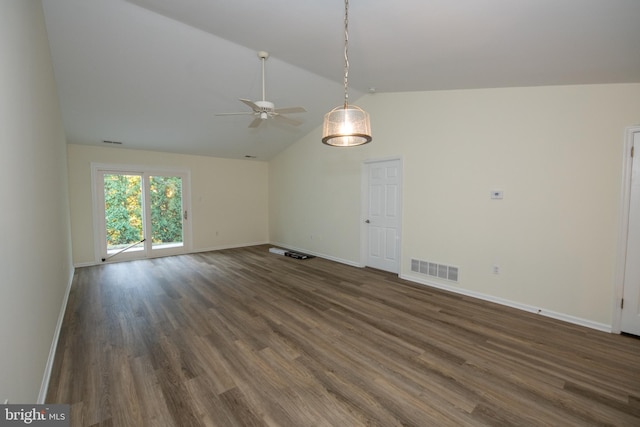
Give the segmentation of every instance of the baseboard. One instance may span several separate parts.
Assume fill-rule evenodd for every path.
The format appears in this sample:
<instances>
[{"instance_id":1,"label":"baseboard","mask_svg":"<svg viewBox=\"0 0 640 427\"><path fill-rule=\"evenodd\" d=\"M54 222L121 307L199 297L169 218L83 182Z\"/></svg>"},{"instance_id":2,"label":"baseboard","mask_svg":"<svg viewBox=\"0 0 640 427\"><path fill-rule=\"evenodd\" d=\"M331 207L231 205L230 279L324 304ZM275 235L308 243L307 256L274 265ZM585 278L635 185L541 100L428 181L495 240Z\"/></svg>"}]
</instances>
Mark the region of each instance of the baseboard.
<instances>
[{"instance_id":1,"label":"baseboard","mask_svg":"<svg viewBox=\"0 0 640 427\"><path fill-rule=\"evenodd\" d=\"M183 254L188 254L206 252L213 251L246 247L268 244L270 242L264 241L260 242L255 242L239 244L231 245L225 245L203 248L189 250ZM101 262L89 261L91 262L74 263L74 268L88 267L105 264ZM147 257L142 259L148 259Z\"/></svg>"},{"instance_id":2,"label":"baseboard","mask_svg":"<svg viewBox=\"0 0 640 427\"><path fill-rule=\"evenodd\" d=\"M222 250L240 248L254 246L270 244L266 241L260 241L262 242L241 243L243 244L225 245L212 247L196 249L189 252L190 253L197 253Z\"/></svg>"},{"instance_id":3,"label":"baseboard","mask_svg":"<svg viewBox=\"0 0 640 427\"><path fill-rule=\"evenodd\" d=\"M87 267L94 266L99 264L101 263L93 262L94 261L90 262L74 263L73 266L75 268Z\"/></svg>"},{"instance_id":4,"label":"baseboard","mask_svg":"<svg viewBox=\"0 0 640 427\"><path fill-rule=\"evenodd\" d=\"M612 333L612 326L562 313L557 312L543 308L520 303L497 297L434 282L412 275L401 274L399 278L423 285L440 289L459 294L491 302L529 312L538 314L547 317L573 324L605 332Z\"/></svg>"},{"instance_id":5,"label":"baseboard","mask_svg":"<svg viewBox=\"0 0 640 427\"><path fill-rule=\"evenodd\" d=\"M420 277L410 275L400 274L399 277L405 280L420 284L487 301L529 312L573 324L605 332L611 333L612 329L611 325L604 324L566 314L505 299L489 295L471 291L426 280ZM338 258L324 254L293 246L277 242L272 242L271 245L300 252L352 266L361 268L365 265L348 260Z\"/></svg>"},{"instance_id":6,"label":"baseboard","mask_svg":"<svg viewBox=\"0 0 640 427\"><path fill-rule=\"evenodd\" d=\"M360 268L365 267L362 264L349 260L344 259L313 251L303 248L301 248L286 244L277 242L270 242L271 245L295 251L300 252L329 260L340 263Z\"/></svg>"},{"instance_id":7,"label":"baseboard","mask_svg":"<svg viewBox=\"0 0 640 427\"><path fill-rule=\"evenodd\" d=\"M46 365L40 390L37 400L37 404L44 404L48 390L50 380L60 334L66 310L75 271L75 267L71 269L71 273L68 282L63 299L50 350Z\"/></svg>"}]
</instances>

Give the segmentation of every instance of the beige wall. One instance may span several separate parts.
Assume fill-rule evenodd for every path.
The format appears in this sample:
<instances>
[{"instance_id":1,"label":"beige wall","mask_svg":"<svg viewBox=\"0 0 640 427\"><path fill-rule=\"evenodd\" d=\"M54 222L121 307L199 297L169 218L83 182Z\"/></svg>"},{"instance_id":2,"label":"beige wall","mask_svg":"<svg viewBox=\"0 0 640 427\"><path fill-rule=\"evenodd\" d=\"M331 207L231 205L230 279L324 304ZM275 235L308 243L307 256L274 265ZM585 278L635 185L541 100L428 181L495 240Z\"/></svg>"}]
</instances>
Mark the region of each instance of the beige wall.
<instances>
[{"instance_id":1,"label":"beige wall","mask_svg":"<svg viewBox=\"0 0 640 427\"><path fill-rule=\"evenodd\" d=\"M399 93L367 95L356 103L370 112L374 136L372 144L356 148L338 149L321 145L319 128L270 162L270 227L271 241L360 265L361 213L361 174L364 160L400 156L404 164L402 256L402 277L449 287L462 292L537 308L597 327L611 326L620 198L623 137L625 127L640 123L640 84L623 84ZM459 283L441 281L410 272L410 258L433 261L461 267ZM504 190L503 201L489 199L492 188ZM500 264L501 274L493 275L492 265Z\"/></svg>"},{"instance_id":2,"label":"beige wall","mask_svg":"<svg viewBox=\"0 0 640 427\"><path fill-rule=\"evenodd\" d=\"M191 190L192 248L193 252L263 243L268 242L268 212L267 208L268 194L268 164L264 162L224 159L201 156L193 156L118 148L75 145L68 145L68 162L73 251L73 260L76 265L95 264L91 177L91 163L146 166L191 170Z\"/></svg>"},{"instance_id":3,"label":"beige wall","mask_svg":"<svg viewBox=\"0 0 640 427\"><path fill-rule=\"evenodd\" d=\"M72 274L66 170L66 146L41 3L37 1L10 0L0 2L0 153L0 180L3 184L2 205L0 212L0 296L0 404L8 398L10 403L35 403L44 387L43 379L61 308Z\"/></svg>"}]
</instances>

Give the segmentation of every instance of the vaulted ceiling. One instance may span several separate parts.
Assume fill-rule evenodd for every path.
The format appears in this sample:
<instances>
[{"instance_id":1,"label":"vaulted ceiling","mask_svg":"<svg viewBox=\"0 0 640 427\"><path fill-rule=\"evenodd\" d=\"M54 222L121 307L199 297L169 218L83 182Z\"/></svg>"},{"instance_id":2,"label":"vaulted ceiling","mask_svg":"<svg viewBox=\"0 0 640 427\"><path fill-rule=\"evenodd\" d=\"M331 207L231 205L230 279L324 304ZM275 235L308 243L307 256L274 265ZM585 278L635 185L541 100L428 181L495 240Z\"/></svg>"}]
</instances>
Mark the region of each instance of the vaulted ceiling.
<instances>
[{"instance_id":1,"label":"vaulted ceiling","mask_svg":"<svg viewBox=\"0 0 640 427\"><path fill-rule=\"evenodd\" d=\"M344 0L237 0L43 0L56 79L69 143L103 145L103 140L123 142L121 147L233 158L249 155L265 161L323 123L323 115L343 101ZM349 1L349 97L352 102L366 93L550 85L640 82L640 0L354 0ZM261 65L256 51L269 51L266 63L266 99L275 103L276 108L303 105L308 112L291 116L304 121L299 127L271 120L249 129L253 116L214 116L218 113L251 111L238 98L258 100L262 97Z\"/></svg>"}]
</instances>

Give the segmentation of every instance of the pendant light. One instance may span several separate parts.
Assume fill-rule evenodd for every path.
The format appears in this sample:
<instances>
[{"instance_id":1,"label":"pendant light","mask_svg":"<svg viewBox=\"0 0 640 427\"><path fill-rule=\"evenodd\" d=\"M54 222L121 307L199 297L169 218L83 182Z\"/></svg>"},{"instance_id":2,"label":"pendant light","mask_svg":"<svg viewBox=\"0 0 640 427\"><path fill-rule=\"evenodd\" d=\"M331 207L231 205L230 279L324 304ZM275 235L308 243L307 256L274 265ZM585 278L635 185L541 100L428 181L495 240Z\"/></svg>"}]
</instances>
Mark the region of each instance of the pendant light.
<instances>
[{"instance_id":1,"label":"pendant light","mask_svg":"<svg viewBox=\"0 0 640 427\"><path fill-rule=\"evenodd\" d=\"M356 146L368 143L372 140L370 122L368 113L356 106L348 104L348 74L349 70L348 49L348 11L349 1L345 0L345 16L344 23L345 27L344 50L344 57L345 61L344 70L344 104L333 109L324 116L323 133L322 142L327 145L339 147L345 147Z\"/></svg>"}]
</instances>

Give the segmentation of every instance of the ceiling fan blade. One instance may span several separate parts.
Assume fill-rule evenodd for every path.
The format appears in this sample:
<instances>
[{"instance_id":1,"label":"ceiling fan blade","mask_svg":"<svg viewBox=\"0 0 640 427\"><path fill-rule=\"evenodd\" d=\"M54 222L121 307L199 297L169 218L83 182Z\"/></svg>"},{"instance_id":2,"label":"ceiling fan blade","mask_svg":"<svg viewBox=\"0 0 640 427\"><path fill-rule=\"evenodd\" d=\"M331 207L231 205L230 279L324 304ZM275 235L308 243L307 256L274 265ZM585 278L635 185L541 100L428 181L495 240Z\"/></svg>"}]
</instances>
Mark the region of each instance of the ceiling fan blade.
<instances>
[{"instance_id":1,"label":"ceiling fan blade","mask_svg":"<svg viewBox=\"0 0 640 427\"><path fill-rule=\"evenodd\" d=\"M302 122L301 120L295 119L290 118L279 114L275 115L274 114L274 118L279 121L295 126L299 126Z\"/></svg>"},{"instance_id":2,"label":"ceiling fan blade","mask_svg":"<svg viewBox=\"0 0 640 427\"><path fill-rule=\"evenodd\" d=\"M217 113L213 115L217 116L221 116L236 115L252 115L255 113L253 112L233 112L231 113Z\"/></svg>"},{"instance_id":3,"label":"ceiling fan blade","mask_svg":"<svg viewBox=\"0 0 640 427\"><path fill-rule=\"evenodd\" d=\"M259 126L262 122L264 120L259 117L261 116L258 116L250 123L248 127L251 128L255 128Z\"/></svg>"},{"instance_id":4,"label":"ceiling fan blade","mask_svg":"<svg viewBox=\"0 0 640 427\"><path fill-rule=\"evenodd\" d=\"M261 111L260 110L260 107L252 101L247 99L238 99L242 102L247 105L253 110L257 112Z\"/></svg>"},{"instance_id":5,"label":"ceiling fan blade","mask_svg":"<svg viewBox=\"0 0 640 427\"><path fill-rule=\"evenodd\" d=\"M308 111L303 107L286 107L284 108L278 108L273 111L280 114L301 113Z\"/></svg>"}]
</instances>

